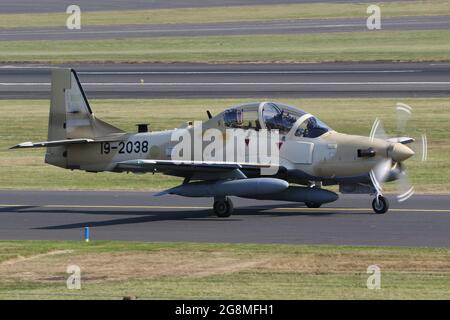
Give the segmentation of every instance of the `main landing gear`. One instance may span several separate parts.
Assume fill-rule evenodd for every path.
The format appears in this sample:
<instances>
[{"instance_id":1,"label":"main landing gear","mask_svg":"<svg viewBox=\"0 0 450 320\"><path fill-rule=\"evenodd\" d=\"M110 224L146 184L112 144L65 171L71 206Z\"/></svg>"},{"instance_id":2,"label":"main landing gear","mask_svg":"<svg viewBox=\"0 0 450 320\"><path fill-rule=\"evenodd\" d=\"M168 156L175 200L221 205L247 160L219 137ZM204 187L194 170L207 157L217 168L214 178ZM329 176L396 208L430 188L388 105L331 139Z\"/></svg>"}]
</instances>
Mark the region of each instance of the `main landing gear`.
<instances>
[{"instance_id":1,"label":"main landing gear","mask_svg":"<svg viewBox=\"0 0 450 320\"><path fill-rule=\"evenodd\" d=\"M373 200L372 203L372 207L375 213L379 214L383 214L387 212L389 208L389 204L388 199L381 195L377 195Z\"/></svg>"},{"instance_id":2,"label":"main landing gear","mask_svg":"<svg viewBox=\"0 0 450 320\"><path fill-rule=\"evenodd\" d=\"M215 198L214 201L213 207L214 211L217 216L222 218L226 217L230 217L233 211L233 205L232 200L227 197L223 197L225 198Z\"/></svg>"},{"instance_id":3,"label":"main landing gear","mask_svg":"<svg viewBox=\"0 0 450 320\"><path fill-rule=\"evenodd\" d=\"M306 202L305 205L309 208L317 208L321 207L322 203L308 202Z\"/></svg>"}]
</instances>

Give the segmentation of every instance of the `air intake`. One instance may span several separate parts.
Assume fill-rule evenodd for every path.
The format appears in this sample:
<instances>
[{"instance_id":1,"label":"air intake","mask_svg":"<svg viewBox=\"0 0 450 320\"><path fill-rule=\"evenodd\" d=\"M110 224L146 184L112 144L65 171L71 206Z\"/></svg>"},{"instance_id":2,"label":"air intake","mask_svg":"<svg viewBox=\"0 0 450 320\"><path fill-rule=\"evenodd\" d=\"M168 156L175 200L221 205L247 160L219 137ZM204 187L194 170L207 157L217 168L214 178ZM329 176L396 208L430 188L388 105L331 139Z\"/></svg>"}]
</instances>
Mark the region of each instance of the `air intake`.
<instances>
[{"instance_id":1,"label":"air intake","mask_svg":"<svg viewBox=\"0 0 450 320\"><path fill-rule=\"evenodd\" d=\"M376 155L376 151L372 149L374 148L369 147L368 149L358 149L357 152L358 153L358 157L374 157Z\"/></svg>"},{"instance_id":2,"label":"air intake","mask_svg":"<svg viewBox=\"0 0 450 320\"><path fill-rule=\"evenodd\" d=\"M137 124L138 129L138 133L144 133L149 131L148 128L148 124Z\"/></svg>"}]
</instances>

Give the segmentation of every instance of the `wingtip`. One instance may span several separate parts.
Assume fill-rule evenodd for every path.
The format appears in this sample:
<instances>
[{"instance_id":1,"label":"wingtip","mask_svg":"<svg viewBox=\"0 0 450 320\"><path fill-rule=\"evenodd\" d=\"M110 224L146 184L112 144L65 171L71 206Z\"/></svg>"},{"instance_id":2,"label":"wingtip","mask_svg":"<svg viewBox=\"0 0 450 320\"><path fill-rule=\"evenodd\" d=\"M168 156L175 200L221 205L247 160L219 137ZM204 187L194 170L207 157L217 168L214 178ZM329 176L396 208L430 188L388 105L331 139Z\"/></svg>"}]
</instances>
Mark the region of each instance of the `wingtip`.
<instances>
[{"instance_id":1,"label":"wingtip","mask_svg":"<svg viewBox=\"0 0 450 320\"><path fill-rule=\"evenodd\" d=\"M29 147L33 145L33 143L31 142L22 142L24 143L17 144L9 148L10 150L12 149L16 149Z\"/></svg>"}]
</instances>

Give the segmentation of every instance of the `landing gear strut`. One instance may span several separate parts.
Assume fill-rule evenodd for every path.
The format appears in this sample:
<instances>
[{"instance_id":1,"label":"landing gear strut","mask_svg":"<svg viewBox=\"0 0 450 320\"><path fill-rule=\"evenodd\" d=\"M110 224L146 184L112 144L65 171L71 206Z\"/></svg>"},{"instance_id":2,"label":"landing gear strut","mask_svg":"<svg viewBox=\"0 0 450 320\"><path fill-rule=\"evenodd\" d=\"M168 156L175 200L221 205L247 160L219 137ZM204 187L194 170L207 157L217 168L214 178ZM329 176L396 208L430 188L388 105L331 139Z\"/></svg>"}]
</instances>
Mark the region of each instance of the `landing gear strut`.
<instances>
[{"instance_id":1,"label":"landing gear strut","mask_svg":"<svg viewBox=\"0 0 450 320\"><path fill-rule=\"evenodd\" d=\"M223 198L218 198L220 199L215 198L214 201L213 207L215 214L219 217L230 217L233 211L233 204L231 200L227 197Z\"/></svg>"},{"instance_id":2,"label":"landing gear strut","mask_svg":"<svg viewBox=\"0 0 450 320\"><path fill-rule=\"evenodd\" d=\"M383 214L387 212L389 208L389 204L388 199L381 195L377 195L372 202L372 207L375 213L379 214Z\"/></svg>"}]
</instances>

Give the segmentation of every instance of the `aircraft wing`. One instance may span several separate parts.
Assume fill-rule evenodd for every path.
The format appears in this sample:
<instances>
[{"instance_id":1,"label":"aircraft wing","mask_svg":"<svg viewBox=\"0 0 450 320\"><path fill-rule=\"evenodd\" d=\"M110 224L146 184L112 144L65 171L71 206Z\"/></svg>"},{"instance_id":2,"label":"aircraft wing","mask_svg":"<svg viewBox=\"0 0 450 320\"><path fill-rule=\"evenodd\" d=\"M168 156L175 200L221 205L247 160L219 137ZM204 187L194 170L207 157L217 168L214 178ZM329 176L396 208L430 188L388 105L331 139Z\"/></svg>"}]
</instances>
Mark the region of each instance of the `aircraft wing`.
<instances>
[{"instance_id":1,"label":"aircraft wing","mask_svg":"<svg viewBox=\"0 0 450 320\"><path fill-rule=\"evenodd\" d=\"M270 167L269 165L261 164L246 164L231 162L196 161L186 161L160 160L138 159L136 160L131 160L119 162L116 167L116 171L127 171L139 173L152 172L169 172L178 175L183 176L186 174L199 172L202 173L216 173L238 171L242 173L242 178L247 177L240 170L257 170Z\"/></svg>"}]
</instances>

